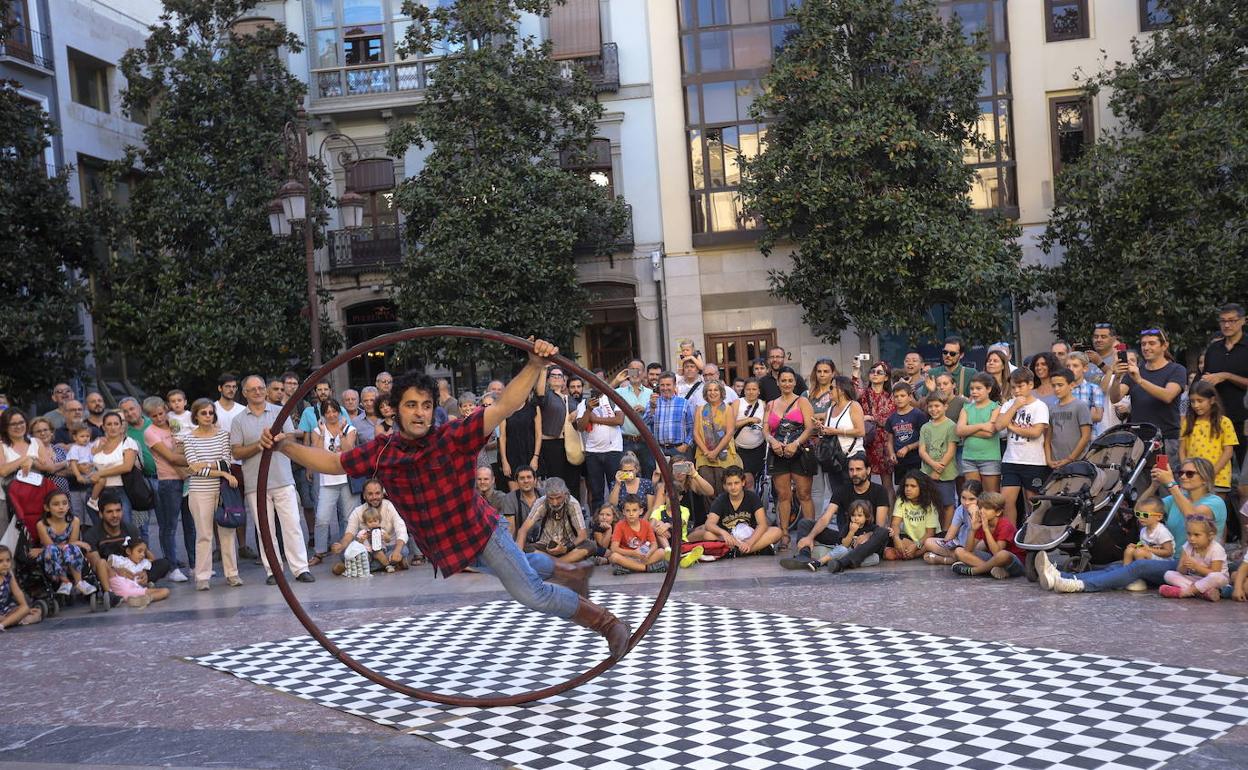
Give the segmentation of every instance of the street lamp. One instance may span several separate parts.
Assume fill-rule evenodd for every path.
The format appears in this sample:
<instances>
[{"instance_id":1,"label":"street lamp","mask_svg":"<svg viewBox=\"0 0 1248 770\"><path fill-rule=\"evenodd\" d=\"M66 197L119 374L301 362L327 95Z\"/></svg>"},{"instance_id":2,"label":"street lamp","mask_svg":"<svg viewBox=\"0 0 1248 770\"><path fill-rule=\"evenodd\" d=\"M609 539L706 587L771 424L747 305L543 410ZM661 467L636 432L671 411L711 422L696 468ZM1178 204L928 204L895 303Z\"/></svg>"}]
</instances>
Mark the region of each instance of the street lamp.
<instances>
[{"instance_id":1,"label":"street lamp","mask_svg":"<svg viewBox=\"0 0 1248 770\"><path fill-rule=\"evenodd\" d=\"M348 172L361 156L360 148L353 138L337 132L327 135L321 142L315 156L308 156L307 112L300 106L294 121L286 124L282 133L287 161L287 180L279 190L278 197L269 204L268 209L271 232L277 237L290 236L294 223L301 223L304 242L307 301L309 313L313 369L322 365L321 339L314 252L314 228L317 215L310 197L311 184L310 171L312 161L319 161L329 140L344 140L352 145L354 154L344 152L339 155L339 162ZM344 229L356 229L362 225L365 197L349 190L338 198L339 217Z\"/></svg>"}]
</instances>

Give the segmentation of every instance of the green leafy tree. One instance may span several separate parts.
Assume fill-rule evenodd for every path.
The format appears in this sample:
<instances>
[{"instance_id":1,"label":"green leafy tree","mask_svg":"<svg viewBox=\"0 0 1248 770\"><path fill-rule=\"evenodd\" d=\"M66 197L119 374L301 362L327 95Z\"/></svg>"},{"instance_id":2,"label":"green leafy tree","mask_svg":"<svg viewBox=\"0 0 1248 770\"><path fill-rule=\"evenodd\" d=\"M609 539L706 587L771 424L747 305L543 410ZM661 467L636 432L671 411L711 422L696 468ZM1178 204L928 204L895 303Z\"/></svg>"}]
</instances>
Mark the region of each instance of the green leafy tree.
<instances>
[{"instance_id":1,"label":"green leafy tree","mask_svg":"<svg viewBox=\"0 0 1248 770\"><path fill-rule=\"evenodd\" d=\"M768 127L765 150L754 158L741 158L745 210L765 225L758 244L765 254L792 248L792 269L770 273L773 293L804 308L803 318L815 334L834 343L850 325L867 334L901 328L918 337L934 331L928 308L944 303L950 326L974 340L1000 339L1011 326L1007 303L1000 301L1012 294L1025 309L1029 292L1014 228L998 217L974 211L968 197L973 171L962 162L965 149L985 146L976 99L982 73L981 46L965 41L956 21L942 24L927 0L807 0L792 12L797 25L786 41L751 113Z\"/></svg>"},{"instance_id":2,"label":"green leafy tree","mask_svg":"<svg viewBox=\"0 0 1248 770\"><path fill-rule=\"evenodd\" d=\"M1043 248L1064 250L1064 260L1046 275L1046 285L1057 298L1059 331L1079 338L1096 322L1107 321L1130 334L1159 326L1167 330L1175 347L1196 354L1209 342L1219 304L1248 297L1248 78L1248 6L1233 0L1173 0L1167 4L1175 20L1171 26L1132 41L1133 60L1105 68L1085 82L1088 98L1104 92L1119 124L1103 133L1077 162L1064 166L1055 184L1057 203L1042 242Z\"/></svg>"},{"instance_id":3,"label":"green leafy tree","mask_svg":"<svg viewBox=\"0 0 1248 770\"><path fill-rule=\"evenodd\" d=\"M404 8L414 19L404 44L412 51L450 50L455 53L437 63L435 76L410 120L390 132L390 153L401 158L411 146L432 148L418 174L403 181L396 193L396 205L405 217L410 248L394 278L398 314L407 325L467 325L551 339L566 349L585 320L586 294L577 281L573 252L578 243L592 244L594 253L607 254L627 222L625 208L591 181L560 168L560 157L586 160L602 109L585 74L577 68L568 79L549 56L550 48L516 32L520 12L549 14L550 0L461 0L434 10L410 1ZM446 362L477 348L449 340L416 349L423 355ZM502 363L514 354L488 346L478 353L485 359Z\"/></svg>"},{"instance_id":4,"label":"green leafy tree","mask_svg":"<svg viewBox=\"0 0 1248 770\"><path fill-rule=\"evenodd\" d=\"M86 295L75 271L85 266L91 248L91 234L80 209L73 205L67 189L67 170L49 178L44 152L55 130L43 109L20 96L13 81L0 81L0 298L0 392L6 392L15 403L24 403L56 382L79 372L84 353L79 312Z\"/></svg>"},{"instance_id":5,"label":"green leafy tree","mask_svg":"<svg viewBox=\"0 0 1248 770\"><path fill-rule=\"evenodd\" d=\"M164 12L142 48L130 49L119 64L129 83L123 95L127 110L150 114L142 148L131 148L128 157L114 167L117 175L138 167L127 206L97 201L101 224L110 224L116 249L101 270L98 315L109 344L141 359L140 383L153 390L172 386L209 388L220 371L272 373L311 360L302 238L276 239L269 230L267 207L287 173L281 132L301 103L305 86L278 63L275 52L280 45L295 53L303 48L298 38L276 25L243 36L230 33L231 24L254 6L254 0L164 0ZM336 338L326 329L324 347L332 351Z\"/></svg>"}]
</instances>

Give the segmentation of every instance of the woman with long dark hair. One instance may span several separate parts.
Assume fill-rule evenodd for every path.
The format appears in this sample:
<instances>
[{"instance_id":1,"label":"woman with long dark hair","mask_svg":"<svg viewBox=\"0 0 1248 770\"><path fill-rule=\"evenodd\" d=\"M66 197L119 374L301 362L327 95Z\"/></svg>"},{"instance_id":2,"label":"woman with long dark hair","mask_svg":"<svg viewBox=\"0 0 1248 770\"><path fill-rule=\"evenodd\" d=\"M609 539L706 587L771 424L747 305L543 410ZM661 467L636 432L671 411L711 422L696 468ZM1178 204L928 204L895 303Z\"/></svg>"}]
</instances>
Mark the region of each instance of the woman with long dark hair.
<instances>
[{"instance_id":1,"label":"woman with long dark hair","mask_svg":"<svg viewBox=\"0 0 1248 770\"><path fill-rule=\"evenodd\" d=\"M831 389L832 402L823 423L815 425L821 441L837 441L846 459L864 451L865 419L862 407L857 400L857 392L850 377L839 375L832 378ZM836 474L826 473L829 500L848 481L847 468L843 466ZM827 499L820 503L826 505Z\"/></svg>"},{"instance_id":2,"label":"woman with long dark hair","mask_svg":"<svg viewBox=\"0 0 1248 770\"><path fill-rule=\"evenodd\" d=\"M786 550L790 543L789 528L793 521L792 500L795 491L801 514L804 518L814 518L814 513L811 492L812 478L818 471L817 461L807 442L816 428L811 404L806 398L794 393L797 382L796 371L784 365L776 375L780 395L768 404L764 424L764 437L770 449L770 473L774 491L780 539L778 550Z\"/></svg>"}]
</instances>

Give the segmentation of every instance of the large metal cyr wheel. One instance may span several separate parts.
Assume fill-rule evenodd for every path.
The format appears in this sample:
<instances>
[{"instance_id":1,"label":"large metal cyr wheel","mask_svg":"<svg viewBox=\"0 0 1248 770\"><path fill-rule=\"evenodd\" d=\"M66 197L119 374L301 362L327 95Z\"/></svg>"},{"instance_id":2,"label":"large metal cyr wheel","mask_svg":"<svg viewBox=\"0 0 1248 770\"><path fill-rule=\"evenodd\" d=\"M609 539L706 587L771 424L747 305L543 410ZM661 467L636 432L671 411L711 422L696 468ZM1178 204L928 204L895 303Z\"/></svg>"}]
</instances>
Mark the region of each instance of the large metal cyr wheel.
<instances>
[{"instance_id":1,"label":"large metal cyr wheel","mask_svg":"<svg viewBox=\"0 0 1248 770\"><path fill-rule=\"evenodd\" d=\"M303 607L282 570L277 568L273 573L276 583L291 611L314 639L327 651L346 666L373 682L390 690L412 697L453 706L486 707L512 706L544 699L580 686L606 671L618 661L609 657L575 677L540 690L511 695L473 697L429 691L405 685L367 667L331 641ZM533 344L527 340L500 332L464 327L436 326L403 330L381 336L355 346L332 359L306 379L282 408L273 425L281 427L294 409L315 386L337 368L359 356L383 347L410 340L445 337L463 338L502 343L528 353L533 352ZM562 356L556 356L550 361L579 376L611 400L632 422L655 458L667 490L674 490L674 481L659 445L634 409L604 381L582 367ZM653 624L664 606L675 580L680 561L681 529L678 513L673 519L671 542L672 550L665 579L648 614L633 632L628 645L631 651ZM265 554L270 564L280 564L268 515L266 494L256 494L257 524ZM265 489L273 450L264 450L260 459L257 490ZM561 622L552 616L551 622Z\"/></svg>"}]
</instances>

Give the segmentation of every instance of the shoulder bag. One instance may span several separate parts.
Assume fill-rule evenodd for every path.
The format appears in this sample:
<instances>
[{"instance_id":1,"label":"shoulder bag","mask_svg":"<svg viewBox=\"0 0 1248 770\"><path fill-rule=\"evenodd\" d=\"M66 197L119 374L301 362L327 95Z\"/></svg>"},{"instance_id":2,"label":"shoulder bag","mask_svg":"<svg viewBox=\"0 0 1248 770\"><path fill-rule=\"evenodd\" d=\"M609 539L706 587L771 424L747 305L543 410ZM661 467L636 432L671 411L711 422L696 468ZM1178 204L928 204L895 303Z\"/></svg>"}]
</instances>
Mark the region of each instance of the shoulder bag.
<instances>
[{"instance_id":1,"label":"shoulder bag","mask_svg":"<svg viewBox=\"0 0 1248 770\"><path fill-rule=\"evenodd\" d=\"M563 432L564 449L568 464L576 466L582 465L585 460L584 446L580 433L574 425L573 413L567 409L567 399L565 395L564 399L565 407L565 422Z\"/></svg>"},{"instance_id":2,"label":"shoulder bag","mask_svg":"<svg viewBox=\"0 0 1248 770\"><path fill-rule=\"evenodd\" d=\"M143 473L142 456L141 452L136 452L135 461L131 469L121 476L122 486L133 511L149 511L155 508L155 496L146 478Z\"/></svg>"},{"instance_id":3,"label":"shoulder bag","mask_svg":"<svg viewBox=\"0 0 1248 770\"><path fill-rule=\"evenodd\" d=\"M762 425L758 424L749 424L742 426L735 431L735 441L738 449L754 449L763 445ZM748 418L754 417L762 403L761 398L746 410L744 416Z\"/></svg>"},{"instance_id":4,"label":"shoulder bag","mask_svg":"<svg viewBox=\"0 0 1248 770\"><path fill-rule=\"evenodd\" d=\"M821 436L816 449L816 457L821 468L829 474L836 475L843 473L847 466L848 456L841 444L838 436ZM837 417L835 424L831 423L832 409L828 411L824 426L833 427L839 427L841 419L852 407L853 402L849 402ZM857 449L859 437L854 437L854 442L850 449Z\"/></svg>"}]
</instances>

